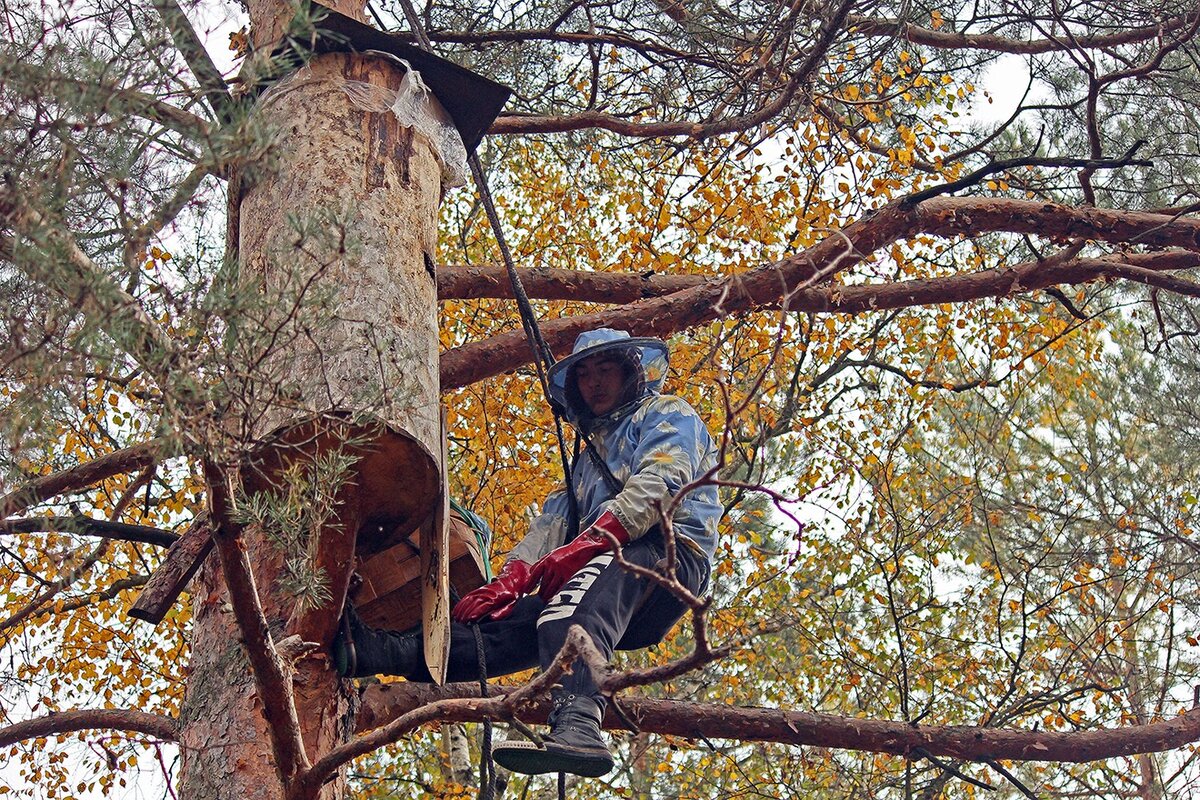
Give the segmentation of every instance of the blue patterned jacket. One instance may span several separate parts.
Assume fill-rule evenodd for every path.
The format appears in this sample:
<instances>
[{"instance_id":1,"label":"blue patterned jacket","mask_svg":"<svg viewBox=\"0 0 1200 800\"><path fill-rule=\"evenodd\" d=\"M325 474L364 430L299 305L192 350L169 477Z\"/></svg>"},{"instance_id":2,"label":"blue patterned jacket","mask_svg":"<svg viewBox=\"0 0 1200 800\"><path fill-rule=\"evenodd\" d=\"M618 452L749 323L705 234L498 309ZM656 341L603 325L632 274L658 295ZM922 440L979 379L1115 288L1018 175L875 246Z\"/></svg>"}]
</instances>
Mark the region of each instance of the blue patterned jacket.
<instances>
[{"instance_id":1,"label":"blue patterned jacket","mask_svg":"<svg viewBox=\"0 0 1200 800\"><path fill-rule=\"evenodd\" d=\"M579 335L571 355L554 365L549 375L551 395L566 409L566 416L573 425L586 427L590 440L622 488L614 494L596 463L585 454L576 461L573 478L583 530L607 509L615 515L635 540L661 521L660 508L665 509L680 490L717 465L715 442L695 410L683 398L659 393L667 371L667 348L657 339L631 338L623 331L600 329ZM566 388L570 366L585 358L614 348L635 355L641 369L639 384L632 400L598 418L588 420L586 410L571 406ZM672 527L682 543L698 549L711 561L716 548L717 526L723 512L715 485L706 485L690 490L673 512ZM570 503L565 487L552 493L546 500L541 513L532 521L529 532L508 556L532 563L566 541Z\"/></svg>"}]
</instances>

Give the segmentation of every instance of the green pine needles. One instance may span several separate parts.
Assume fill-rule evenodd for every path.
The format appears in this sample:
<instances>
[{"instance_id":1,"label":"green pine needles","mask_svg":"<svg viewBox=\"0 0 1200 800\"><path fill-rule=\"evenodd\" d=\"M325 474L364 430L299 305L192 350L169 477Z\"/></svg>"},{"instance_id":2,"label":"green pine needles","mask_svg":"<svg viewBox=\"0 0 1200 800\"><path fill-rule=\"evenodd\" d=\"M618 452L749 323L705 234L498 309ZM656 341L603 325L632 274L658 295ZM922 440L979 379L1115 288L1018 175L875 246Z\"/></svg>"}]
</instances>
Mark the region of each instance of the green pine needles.
<instances>
[{"instance_id":1,"label":"green pine needles","mask_svg":"<svg viewBox=\"0 0 1200 800\"><path fill-rule=\"evenodd\" d=\"M316 550L322 529L339 527L339 493L352 481L352 470L359 457L352 441L337 449L297 460L285 469L273 489L239 496L234 519L241 524L260 526L268 538L281 552L284 560L277 588L293 596L303 611L326 605L332 600L325 571L316 563Z\"/></svg>"}]
</instances>

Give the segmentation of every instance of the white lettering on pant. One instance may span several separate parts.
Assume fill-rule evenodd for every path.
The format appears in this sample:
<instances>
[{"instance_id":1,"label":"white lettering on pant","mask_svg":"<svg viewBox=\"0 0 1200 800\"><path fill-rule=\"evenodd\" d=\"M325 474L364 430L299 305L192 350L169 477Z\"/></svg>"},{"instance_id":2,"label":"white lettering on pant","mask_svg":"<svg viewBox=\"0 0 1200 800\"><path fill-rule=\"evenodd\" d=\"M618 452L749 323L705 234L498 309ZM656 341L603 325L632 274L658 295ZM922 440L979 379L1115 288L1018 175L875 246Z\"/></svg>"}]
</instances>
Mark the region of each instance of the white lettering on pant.
<instances>
[{"instance_id":1,"label":"white lettering on pant","mask_svg":"<svg viewBox=\"0 0 1200 800\"><path fill-rule=\"evenodd\" d=\"M545 622L563 619L571 617L579 603L600 573L605 568L613 561L613 554L608 553L597 556L575 574L554 597L539 617L537 623L539 627Z\"/></svg>"}]
</instances>

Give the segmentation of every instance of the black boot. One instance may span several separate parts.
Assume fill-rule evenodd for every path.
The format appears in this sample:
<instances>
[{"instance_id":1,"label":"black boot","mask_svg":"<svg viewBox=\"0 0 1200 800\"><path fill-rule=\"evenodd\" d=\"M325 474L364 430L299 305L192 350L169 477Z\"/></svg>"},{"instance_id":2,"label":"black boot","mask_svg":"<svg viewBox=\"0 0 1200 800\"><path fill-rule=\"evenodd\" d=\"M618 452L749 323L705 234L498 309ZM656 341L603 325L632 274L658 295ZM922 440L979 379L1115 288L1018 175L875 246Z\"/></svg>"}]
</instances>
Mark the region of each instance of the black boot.
<instances>
[{"instance_id":1,"label":"black boot","mask_svg":"<svg viewBox=\"0 0 1200 800\"><path fill-rule=\"evenodd\" d=\"M340 627L332 648L335 667L341 677L360 677L378 674L396 675L413 680L428 674L424 662L424 648L422 632L419 628L403 633L372 628L368 626L359 618L352 605L347 604Z\"/></svg>"},{"instance_id":2,"label":"black boot","mask_svg":"<svg viewBox=\"0 0 1200 800\"><path fill-rule=\"evenodd\" d=\"M538 774L564 772L586 777L600 777L613 769L614 761L602 736L600 726L603 713L603 703L601 699L564 694L555 696L553 710L548 720L551 729L541 746L525 741L506 741L496 745L493 751L494 762L507 769L521 774Z\"/></svg>"}]
</instances>

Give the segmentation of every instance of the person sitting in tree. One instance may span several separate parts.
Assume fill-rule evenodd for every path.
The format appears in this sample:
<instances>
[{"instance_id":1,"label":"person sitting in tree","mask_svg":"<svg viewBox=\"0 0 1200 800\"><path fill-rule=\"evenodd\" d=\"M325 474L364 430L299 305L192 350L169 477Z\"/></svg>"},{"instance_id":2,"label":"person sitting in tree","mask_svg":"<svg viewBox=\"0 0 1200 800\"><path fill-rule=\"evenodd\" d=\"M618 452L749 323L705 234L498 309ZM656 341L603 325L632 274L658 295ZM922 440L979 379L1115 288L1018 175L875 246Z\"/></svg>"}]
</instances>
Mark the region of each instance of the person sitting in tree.
<instances>
[{"instance_id":1,"label":"person sitting in tree","mask_svg":"<svg viewBox=\"0 0 1200 800\"><path fill-rule=\"evenodd\" d=\"M551 394L588 446L574 461L570 485L551 493L525 536L510 553L497 578L465 595L453 608L447 680L473 680L479 675L475 635L467 625L479 625L488 672L496 677L538 666L545 670L563 646L570 625L581 625L601 653L609 659L615 649L634 650L660 642L684 613L687 607L670 591L617 565L611 543L619 542L624 560L647 569L661 568L666 555L659 516L681 489L716 466L716 450L709 432L693 408L681 398L659 393L668 366L665 343L606 328L580 334L571 355L554 365L547 373ZM526 774L565 772L593 778L607 773L615 764L599 729L606 703L589 668L580 660L553 690L549 734L542 745L510 740L494 747L494 761L507 769ZM335 645L335 656L342 675L388 674L428 682L420 629L405 634L368 628L349 609L346 622L353 649L342 638ZM676 579L696 595L707 589L722 510L714 484L692 488L677 506L671 519L677 543Z\"/></svg>"}]
</instances>

